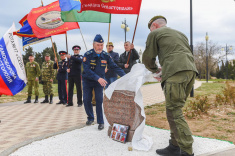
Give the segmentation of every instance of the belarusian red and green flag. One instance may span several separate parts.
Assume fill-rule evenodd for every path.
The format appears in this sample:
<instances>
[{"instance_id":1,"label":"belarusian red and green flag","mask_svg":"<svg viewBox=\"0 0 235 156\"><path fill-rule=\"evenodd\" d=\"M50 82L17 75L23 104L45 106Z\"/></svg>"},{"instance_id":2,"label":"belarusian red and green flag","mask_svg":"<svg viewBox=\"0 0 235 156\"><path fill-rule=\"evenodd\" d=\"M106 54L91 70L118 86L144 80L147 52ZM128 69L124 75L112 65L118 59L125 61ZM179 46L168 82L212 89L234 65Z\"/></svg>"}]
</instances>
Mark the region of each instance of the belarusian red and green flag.
<instances>
[{"instance_id":1,"label":"belarusian red and green flag","mask_svg":"<svg viewBox=\"0 0 235 156\"><path fill-rule=\"evenodd\" d=\"M111 21L111 15L108 13L99 12L95 11L85 11L81 12L81 2L78 0L59 0L61 11L61 19L65 22L93 22L106 23L110 23Z\"/></svg>"}]
</instances>

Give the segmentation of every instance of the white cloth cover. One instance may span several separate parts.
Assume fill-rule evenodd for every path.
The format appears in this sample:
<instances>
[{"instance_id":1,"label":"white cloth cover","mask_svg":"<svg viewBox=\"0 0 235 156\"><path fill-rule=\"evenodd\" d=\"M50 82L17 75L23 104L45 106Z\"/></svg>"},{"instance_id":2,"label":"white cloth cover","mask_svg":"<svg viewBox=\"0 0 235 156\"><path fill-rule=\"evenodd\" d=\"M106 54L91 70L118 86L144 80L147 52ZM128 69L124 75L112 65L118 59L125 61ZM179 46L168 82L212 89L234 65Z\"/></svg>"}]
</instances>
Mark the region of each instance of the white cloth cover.
<instances>
[{"instance_id":1,"label":"white cloth cover","mask_svg":"<svg viewBox=\"0 0 235 156\"><path fill-rule=\"evenodd\" d=\"M108 99L111 99L112 93L113 95L114 90L126 90L135 92L135 96L134 101L140 106L141 110L141 114L144 118L143 122L139 125L135 131L132 141L132 146L134 149L148 151L151 147L153 143L152 138L148 136L143 136L143 132L145 125L145 118L146 118L144 110L143 100L140 88L145 82L149 82L153 80L151 74L152 76L152 73L146 69L144 65L142 64L135 64L129 73L117 80L111 84L109 86L105 91L105 95L106 95ZM106 118L104 113L104 117L105 125L109 125Z\"/></svg>"}]
</instances>

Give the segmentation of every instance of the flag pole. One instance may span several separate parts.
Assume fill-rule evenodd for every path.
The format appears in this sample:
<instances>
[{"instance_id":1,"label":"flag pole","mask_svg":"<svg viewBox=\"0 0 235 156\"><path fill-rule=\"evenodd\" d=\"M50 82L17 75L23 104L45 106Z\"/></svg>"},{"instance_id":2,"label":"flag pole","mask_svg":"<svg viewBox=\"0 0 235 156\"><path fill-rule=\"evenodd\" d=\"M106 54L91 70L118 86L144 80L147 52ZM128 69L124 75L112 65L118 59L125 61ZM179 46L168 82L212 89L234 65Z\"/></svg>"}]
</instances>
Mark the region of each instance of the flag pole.
<instances>
[{"instance_id":1,"label":"flag pole","mask_svg":"<svg viewBox=\"0 0 235 156\"><path fill-rule=\"evenodd\" d=\"M109 25L108 36L108 40L107 44L108 46L110 36L110 32L111 22L111 13L110 16L110 20Z\"/></svg>"},{"instance_id":2,"label":"flag pole","mask_svg":"<svg viewBox=\"0 0 235 156\"><path fill-rule=\"evenodd\" d=\"M52 36L51 39L51 41L54 53L56 59L57 67L58 68L59 68L58 63L58 62L55 50L54 45L52 40Z\"/></svg>"},{"instance_id":3,"label":"flag pole","mask_svg":"<svg viewBox=\"0 0 235 156\"><path fill-rule=\"evenodd\" d=\"M65 34L66 40L66 47L67 55L69 52L68 51L68 47L67 34L67 30Z\"/></svg>"},{"instance_id":4,"label":"flag pole","mask_svg":"<svg viewBox=\"0 0 235 156\"><path fill-rule=\"evenodd\" d=\"M41 0L41 3L43 7L43 1Z\"/></svg>"},{"instance_id":5,"label":"flag pole","mask_svg":"<svg viewBox=\"0 0 235 156\"><path fill-rule=\"evenodd\" d=\"M80 30L79 28L82 38L83 38L83 41L87 52L87 47L82 33L81 28L80 26Z\"/></svg>"},{"instance_id":6,"label":"flag pole","mask_svg":"<svg viewBox=\"0 0 235 156\"><path fill-rule=\"evenodd\" d=\"M134 40L137 27L139 16L138 14L137 17L137 18L134 32L132 42L133 45L134 41ZM131 50L128 56L127 65L129 63L130 55L132 51L133 50Z\"/></svg>"},{"instance_id":7,"label":"flag pole","mask_svg":"<svg viewBox=\"0 0 235 156\"><path fill-rule=\"evenodd\" d=\"M109 43L110 34L111 20L111 13L110 16L109 26L108 35L108 39L107 46L106 47L108 53L108 49ZM106 71L107 69L107 63L106 65Z\"/></svg>"}]
</instances>

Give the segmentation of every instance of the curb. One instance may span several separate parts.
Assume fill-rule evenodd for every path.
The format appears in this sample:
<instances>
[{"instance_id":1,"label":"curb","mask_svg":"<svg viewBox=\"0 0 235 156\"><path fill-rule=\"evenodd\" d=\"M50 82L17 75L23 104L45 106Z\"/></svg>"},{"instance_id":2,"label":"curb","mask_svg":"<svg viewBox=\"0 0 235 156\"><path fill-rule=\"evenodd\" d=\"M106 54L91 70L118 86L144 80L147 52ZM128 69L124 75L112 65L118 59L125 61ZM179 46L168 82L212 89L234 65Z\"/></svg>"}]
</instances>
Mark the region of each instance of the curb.
<instances>
[{"instance_id":1,"label":"curb","mask_svg":"<svg viewBox=\"0 0 235 156\"><path fill-rule=\"evenodd\" d=\"M69 129L57 132L48 134L41 136L30 139L17 144L12 146L9 148L0 153L0 156L4 156L9 155L14 152L18 149L29 144L33 142L38 141L49 138L50 137L65 133L71 131L82 128L86 126L85 124L81 124L81 125L71 128L69 128Z\"/></svg>"},{"instance_id":2,"label":"curb","mask_svg":"<svg viewBox=\"0 0 235 156\"><path fill-rule=\"evenodd\" d=\"M223 149L215 151L200 155L198 156L223 156L221 155L226 156L232 156L233 153L235 156L235 146L231 146L233 147L230 147Z\"/></svg>"}]
</instances>

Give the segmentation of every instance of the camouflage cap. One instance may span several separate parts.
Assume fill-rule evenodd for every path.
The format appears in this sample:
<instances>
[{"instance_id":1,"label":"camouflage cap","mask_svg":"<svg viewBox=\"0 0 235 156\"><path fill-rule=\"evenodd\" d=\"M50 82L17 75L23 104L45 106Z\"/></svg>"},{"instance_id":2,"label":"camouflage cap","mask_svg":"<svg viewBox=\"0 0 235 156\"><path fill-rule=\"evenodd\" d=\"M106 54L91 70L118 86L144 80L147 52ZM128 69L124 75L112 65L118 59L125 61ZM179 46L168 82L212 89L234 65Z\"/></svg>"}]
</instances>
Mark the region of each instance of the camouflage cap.
<instances>
[{"instance_id":1,"label":"camouflage cap","mask_svg":"<svg viewBox=\"0 0 235 156\"><path fill-rule=\"evenodd\" d=\"M164 19L167 23L167 20L164 16L158 15L156 16L155 16L150 20L148 24L148 28L150 29L151 25L155 20L160 19Z\"/></svg>"},{"instance_id":2,"label":"camouflage cap","mask_svg":"<svg viewBox=\"0 0 235 156\"><path fill-rule=\"evenodd\" d=\"M30 53L29 56L33 56L34 57L33 53Z\"/></svg>"},{"instance_id":3,"label":"camouflage cap","mask_svg":"<svg viewBox=\"0 0 235 156\"><path fill-rule=\"evenodd\" d=\"M48 53L46 53L45 56L50 56L50 54Z\"/></svg>"},{"instance_id":4,"label":"camouflage cap","mask_svg":"<svg viewBox=\"0 0 235 156\"><path fill-rule=\"evenodd\" d=\"M112 42L108 42L106 46L114 46Z\"/></svg>"}]
</instances>

